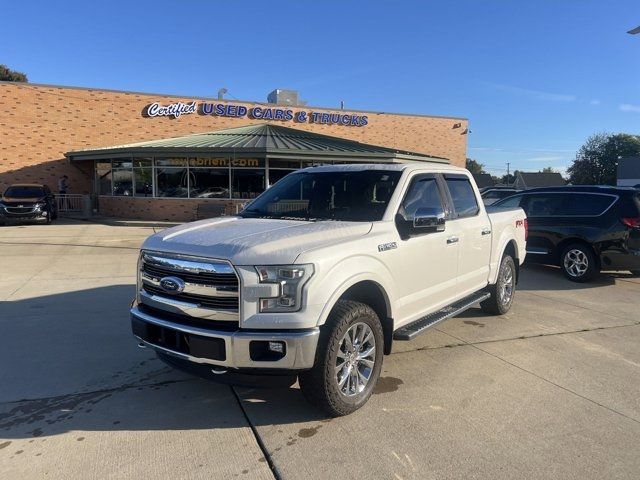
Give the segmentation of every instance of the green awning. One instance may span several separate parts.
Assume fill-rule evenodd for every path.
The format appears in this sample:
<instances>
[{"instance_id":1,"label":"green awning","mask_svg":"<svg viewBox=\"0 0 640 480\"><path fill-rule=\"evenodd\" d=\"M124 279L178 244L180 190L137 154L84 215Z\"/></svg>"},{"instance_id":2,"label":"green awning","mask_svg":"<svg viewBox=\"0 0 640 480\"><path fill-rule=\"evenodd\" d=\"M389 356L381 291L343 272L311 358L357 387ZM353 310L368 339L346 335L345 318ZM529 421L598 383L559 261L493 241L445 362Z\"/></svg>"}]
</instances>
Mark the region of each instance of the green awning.
<instances>
[{"instance_id":1,"label":"green awning","mask_svg":"<svg viewBox=\"0 0 640 480\"><path fill-rule=\"evenodd\" d=\"M244 157L255 157L292 158L306 160L361 161L365 162L414 161L449 163L447 159L363 143L338 137L320 134L272 124L259 124L247 126L171 138L64 153L66 157L73 161L80 160L97 160L107 158L135 156L197 156L206 155Z\"/></svg>"}]
</instances>

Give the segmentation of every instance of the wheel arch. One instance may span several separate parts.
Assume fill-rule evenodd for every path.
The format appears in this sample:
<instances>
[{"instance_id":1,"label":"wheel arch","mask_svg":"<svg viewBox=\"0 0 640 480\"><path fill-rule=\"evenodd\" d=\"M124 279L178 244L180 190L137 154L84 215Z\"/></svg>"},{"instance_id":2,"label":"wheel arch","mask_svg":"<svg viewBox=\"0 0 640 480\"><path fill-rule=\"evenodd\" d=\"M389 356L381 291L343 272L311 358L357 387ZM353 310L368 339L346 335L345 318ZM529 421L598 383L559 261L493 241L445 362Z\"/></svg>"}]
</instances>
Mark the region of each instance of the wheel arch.
<instances>
[{"instance_id":1,"label":"wheel arch","mask_svg":"<svg viewBox=\"0 0 640 480\"><path fill-rule=\"evenodd\" d=\"M342 287L339 294L335 296L331 303L330 308L326 309L326 315L323 315L322 324L335 308L338 301L343 300L348 300L360 302L366 304L374 310L378 316L382 325L384 336L384 353L388 355L391 351L393 334L393 320L391 302L388 294L384 287L379 283L373 280L367 279L362 279Z\"/></svg>"},{"instance_id":2,"label":"wheel arch","mask_svg":"<svg viewBox=\"0 0 640 480\"><path fill-rule=\"evenodd\" d=\"M519 279L520 273L520 262L517 245L515 239L510 239L507 243L500 258L504 257L505 254L509 254L514 260L516 271L516 285Z\"/></svg>"}]
</instances>

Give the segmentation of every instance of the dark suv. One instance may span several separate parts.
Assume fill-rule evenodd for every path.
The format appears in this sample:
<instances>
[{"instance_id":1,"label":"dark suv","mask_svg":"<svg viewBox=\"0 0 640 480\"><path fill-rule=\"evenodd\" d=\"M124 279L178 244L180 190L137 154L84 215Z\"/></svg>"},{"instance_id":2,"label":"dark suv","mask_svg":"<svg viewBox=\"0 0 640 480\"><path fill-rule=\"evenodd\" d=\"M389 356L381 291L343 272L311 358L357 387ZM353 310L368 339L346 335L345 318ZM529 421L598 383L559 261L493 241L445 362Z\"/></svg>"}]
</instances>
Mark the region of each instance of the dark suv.
<instances>
[{"instance_id":1,"label":"dark suv","mask_svg":"<svg viewBox=\"0 0 640 480\"><path fill-rule=\"evenodd\" d=\"M11 186L5 191L0 200L0 223L4 223L8 220L39 220L48 223L57 218L57 211L55 199L50 189L46 185L32 184L16 184Z\"/></svg>"},{"instance_id":2,"label":"dark suv","mask_svg":"<svg viewBox=\"0 0 640 480\"><path fill-rule=\"evenodd\" d=\"M601 270L628 270L640 277L640 193L637 189L620 187L580 186L566 186L530 189L496 202L493 207L522 207L528 216L527 261L548 264L559 265L570 280L578 282L588 281Z\"/></svg>"}]
</instances>

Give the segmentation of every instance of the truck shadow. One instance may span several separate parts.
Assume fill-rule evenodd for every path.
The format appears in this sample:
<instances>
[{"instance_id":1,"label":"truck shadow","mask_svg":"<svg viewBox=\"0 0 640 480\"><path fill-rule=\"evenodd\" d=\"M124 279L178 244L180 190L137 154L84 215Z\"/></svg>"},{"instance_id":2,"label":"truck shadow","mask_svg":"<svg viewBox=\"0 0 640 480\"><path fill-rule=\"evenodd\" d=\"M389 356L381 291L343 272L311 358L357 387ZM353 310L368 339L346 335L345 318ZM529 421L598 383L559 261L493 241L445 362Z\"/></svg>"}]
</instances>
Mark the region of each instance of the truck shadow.
<instances>
[{"instance_id":1,"label":"truck shadow","mask_svg":"<svg viewBox=\"0 0 640 480\"><path fill-rule=\"evenodd\" d=\"M305 402L298 388L260 389L235 388L196 378L169 368L148 349L138 349L131 334L127 308L135 291L132 285L109 286L4 302L0 302L0 327L3 332L4 348L0 350L0 383L4 386L0 392L0 437L10 440L26 439L38 442L49 436L75 431L82 437L82 431L121 431L185 430L248 427L244 409L250 406L253 424L274 424L273 405L279 405L277 422L302 422L320 420L327 418Z\"/></svg>"}]
</instances>

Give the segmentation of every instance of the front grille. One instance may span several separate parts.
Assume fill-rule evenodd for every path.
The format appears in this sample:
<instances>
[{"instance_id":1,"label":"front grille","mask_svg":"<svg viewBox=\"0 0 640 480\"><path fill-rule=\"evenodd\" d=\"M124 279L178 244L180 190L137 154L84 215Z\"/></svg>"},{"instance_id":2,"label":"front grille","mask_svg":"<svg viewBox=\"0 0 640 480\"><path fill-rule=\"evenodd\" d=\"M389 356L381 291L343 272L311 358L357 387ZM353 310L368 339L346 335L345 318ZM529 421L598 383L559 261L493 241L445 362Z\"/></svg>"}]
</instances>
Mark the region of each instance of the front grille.
<instances>
[{"instance_id":1,"label":"front grille","mask_svg":"<svg viewBox=\"0 0 640 480\"><path fill-rule=\"evenodd\" d=\"M233 268L228 262L145 251L141 257L139 279L140 293L140 301L147 306L174 315L193 318L208 322L226 322L232 328L239 328L239 280ZM165 277L173 277L183 281L182 292L169 292L161 287L161 280Z\"/></svg>"},{"instance_id":2,"label":"front grille","mask_svg":"<svg viewBox=\"0 0 640 480\"><path fill-rule=\"evenodd\" d=\"M230 274L224 273L192 273L176 271L172 269L144 263L142 271L156 278L161 278L167 276L177 276L186 282L204 285L232 287L238 287L238 279L234 272Z\"/></svg>"},{"instance_id":3,"label":"front grille","mask_svg":"<svg viewBox=\"0 0 640 480\"><path fill-rule=\"evenodd\" d=\"M176 295L171 295L169 296L177 298L182 301L195 303L205 308L238 310L239 301L237 297L213 297L202 295L184 293ZM151 294L163 296L168 296L168 294L161 288L152 285L144 284L143 285L144 290ZM171 276L178 276L174 274Z\"/></svg>"},{"instance_id":4,"label":"front grille","mask_svg":"<svg viewBox=\"0 0 640 480\"><path fill-rule=\"evenodd\" d=\"M33 213L34 209L34 206L17 207L13 207L7 206L5 208L8 213L13 214L21 215L26 214Z\"/></svg>"}]
</instances>

